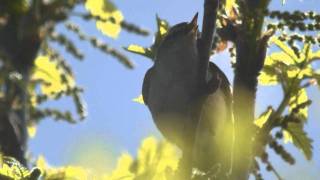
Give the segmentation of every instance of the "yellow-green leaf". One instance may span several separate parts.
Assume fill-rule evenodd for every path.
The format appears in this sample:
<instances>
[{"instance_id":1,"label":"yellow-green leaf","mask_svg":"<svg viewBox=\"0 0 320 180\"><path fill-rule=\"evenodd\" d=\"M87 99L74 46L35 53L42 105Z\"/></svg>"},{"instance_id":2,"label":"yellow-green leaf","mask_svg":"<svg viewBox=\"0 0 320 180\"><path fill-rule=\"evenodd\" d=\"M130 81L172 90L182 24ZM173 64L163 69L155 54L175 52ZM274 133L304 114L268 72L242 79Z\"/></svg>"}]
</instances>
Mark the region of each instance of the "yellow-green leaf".
<instances>
[{"instance_id":1,"label":"yellow-green leaf","mask_svg":"<svg viewBox=\"0 0 320 180\"><path fill-rule=\"evenodd\" d=\"M282 41L279 40L278 37L272 37L270 41L270 42L275 44L277 46L285 53L291 57L291 59L292 59L297 62L298 62L298 58L295 54L293 50Z\"/></svg>"},{"instance_id":2,"label":"yellow-green leaf","mask_svg":"<svg viewBox=\"0 0 320 180\"><path fill-rule=\"evenodd\" d=\"M281 62L287 65L294 65L295 63L295 58L294 60L291 56L284 52L274 52L276 53L272 53L269 58L266 59L266 65L270 64L270 65L274 64L278 62Z\"/></svg>"},{"instance_id":3,"label":"yellow-green leaf","mask_svg":"<svg viewBox=\"0 0 320 180\"><path fill-rule=\"evenodd\" d=\"M146 52L146 51L143 47L136 45L130 45L127 49L132 52L143 54L147 53Z\"/></svg>"},{"instance_id":4,"label":"yellow-green leaf","mask_svg":"<svg viewBox=\"0 0 320 180\"><path fill-rule=\"evenodd\" d=\"M233 7L235 3L235 0L226 0L225 9L225 10L227 13L228 14L229 14Z\"/></svg>"},{"instance_id":5,"label":"yellow-green leaf","mask_svg":"<svg viewBox=\"0 0 320 180\"><path fill-rule=\"evenodd\" d=\"M177 169L178 165L178 161L179 157L177 151L175 147L169 143L164 141L159 143L154 137L150 137L145 139L142 143L141 147L139 149L137 159L137 171L136 171L138 175L147 175L148 179L165 179L166 171L168 169L172 169L170 170L175 171Z\"/></svg>"},{"instance_id":6,"label":"yellow-green leaf","mask_svg":"<svg viewBox=\"0 0 320 180\"><path fill-rule=\"evenodd\" d=\"M27 130L29 138L34 138L36 134L37 130L37 128L35 124L30 124L32 125L28 125Z\"/></svg>"},{"instance_id":7,"label":"yellow-green leaf","mask_svg":"<svg viewBox=\"0 0 320 180\"><path fill-rule=\"evenodd\" d=\"M254 124L255 122L255 126L256 125L261 128L262 128L265 123L266 123L273 111L272 108L268 108L266 112L265 110L265 112L261 114L259 118L255 120Z\"/></svg>"},{"instance_id":8,"label":"yellow-green leaf","mask_svg":"<svg viewBox=\"0 0 320 180\"><path fill-rule=\"evenodd\" d=\"M159 43L167 33L169 29L169 25L168 22L162 19L157 16L156 18L157 22L158 29L157 30L155 41L155 44Z\"/></svg>"},{"instance_id":9,"label":"yellow-green leaf","mask_svg":"<svg viewBox=\"0 0 320 180\"><path fill-rule=\"evenodd\" d=\"M305 89L301 89L297 92L298 93L294 95L290 98L289 105L289 111L292 112L292 110L296 108L299 105L307 102L308 100L308 98L307 93ZM302 107L304 108L299 108L299 112L298 113L303 119L307 119L308 115L308 107L306 106Z\"/></svg>"},{"instance_id":10,"label":"yellow-green leaf","mask_svg":"<svg viewBox=\"0 0 320 180\"><path fill-rule=\"evenodd\" d=\"M73 77L65 73L62 69L58 67L57 63L55 61L51 61L48 56L40 56L36 58L35 63L35 70L32 76L33 81L34 80L40 80L44 82L46 82L41 84L41 89L42 93L48 96L50 96L55 93L65 90L69 87L73 87L75 84ZM68 83L67 84L63 83L62 84L62 80L61 75L65 75Z\"/></svg>"},{"instance_id":11,"label":"yellow-green leaf","mask_svg":"<svg viewBox=\"0 0 320 180\"><path fill-rule=\"evenodd\" d=\"M140 104L144 104L143 96L141 95L140 95L132 100L135 102L136 102Z\"/></svg>"},{"instance_id":12,"label":"yellow-green leaf","mask_svg":"<svg viewBox=\"0 0 320 180\"><path fill-rule=\"evenodd\" d=\"M159 18L158 21L158 31L161 36L163 36L168 32L169 28L168 23L165 21Z\"/></svg>"},{"instance_id":13,"label":"yellow-green leaf","mask_svg":"<svg viewBox=\"0 0 320 180\"><path fill-rule=\"evenodd\" d=\"M121 11L117 10L113 4L108 0L87 0L85 4L85 6L89 12L93 15L101 17L103 19L107 20L113 17L114 21L115 22L109 21L97 21L96 25L98 29L102 31L102 33L108 36L113 38L117 38L121 30L121 22L122 22L124 18Z\"/></svg>"},{"instance_id":14,"label":"yellow-green leaf","mask_svg":"<svg viewBox=\"0 0 320 180\"><path fill-rule=\"evenodd\" d=\"M259 76L258 79L260 85L266 85L264 86L270 85L274 85L278 84L278 79L276 75L270 75L264 71L261 71Z\"/></svg>"},{"instance_id":15,"label":"yellow-green leaf","mask_svg":"<svg viewBox=\"0 0 320 180\"><path fill-rule=\"evenodd\" d=\"M153 59L153 54L150 48L145 48L141 46L132 44L133 45L128 45L130 46L123 48L126 50L132 53L133 53L145 56L151 59Z\"/></svg>"},{"instance_id":16,"label":"yellow-green leaf","mask_svg":"<svg viewBox=\"0 0 320 180\"><path fill-rule=\"evenodd\" d=\"M315 52L311 52L311 54L309 56L310 60L320 60L320 50L319 50Z\"/></svg>"},{"instance_id":17,"label":"yellow-green leaf","mask_svg":"<svg viewBox=\"0 0 320 180\"><path fill-rule=\"evenodd\" d=\"M134 178L134 174L130 172L130 169L133 162L133 158L127 153L125 153L121 155L117 163L115 170L113 170L110 176L105 177L106 180L116 180L120 179L133 180Z\"/></svg>"},{"instance_id":18,"label":"yellow-green leaf","mask_svg":"<svg viewBox=\"0 0 320 180\"><path fill-rule=\"evenodd\" d=\"M286 130L281 131L283 132L284 143L289 143L289 142L293 143L293 140L291 134Z\"/></svg>"},{"instance_id":19,"label":"yellow-green leaf","mask_svg":"<svg viewBox=\"0 0 320 180\"><path fill-rule=\"evenodd\" d=\"M287 128L286 126L286 131L290 134L294 145L300 149L304 154L307 160L310 160L312 157L312 141L307 135L305 131L304 133L303 127L301 123L288 123Z\"/></svg>"}]
</instances>

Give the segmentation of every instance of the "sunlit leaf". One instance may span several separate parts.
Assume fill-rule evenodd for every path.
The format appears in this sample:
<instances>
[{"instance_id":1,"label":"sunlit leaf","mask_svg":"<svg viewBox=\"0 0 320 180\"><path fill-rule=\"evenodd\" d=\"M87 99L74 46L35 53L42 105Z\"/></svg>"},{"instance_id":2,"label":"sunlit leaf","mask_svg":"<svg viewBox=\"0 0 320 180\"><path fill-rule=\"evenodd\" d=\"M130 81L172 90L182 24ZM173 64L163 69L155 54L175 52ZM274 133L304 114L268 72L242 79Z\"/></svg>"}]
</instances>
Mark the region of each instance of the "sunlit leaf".
<instances>
[{"instance_id":1,"label":"sunlit leaf","mask_svg":"<svg viewBox=\"0 0 320 180\"><path fill-rule=\"evenodd\" d=\"M226 0L225 9L225 10L227 13L228 15L230 13L235 3L235 0Z\"/></svg>"},{"instance_id":2,"label":"sunlit leaf","mask_svg":"<svg viewBox=\"0 0 320 180\"><path fill-rule=\"evenodd\" d=\"M262 128L265 123L266 123L273 111L272 108L268 108L266 112L265 110L265 112L261 114L259 118L255 120L254 124L255 122L255 126L256 125L261 128Z\"/></svg>"},{"instance_id":3,"label":"sunlit leaf","mask_svg":"<svg viewBox=\"0 0 320 180\"><path fill-rule=\"evenodd\" d=\"M153 46L157 47L162 40L163 38L167 33L169 29L169 25L168 22L163 19L161 19L161 18L157 16L156 18L157 24L157 31L155 37L155 41Z\"/></svg>"},{"instance_id":4,"label":"sunlit leaf","mask_svg":"<svg viewBox=\"0 0 320 180\"><path fill-rule=\"evenodd\" d=\"M117 38L121 30L121 23L123 20L123 16L121 12L115 8L114 4L112 3L108 0L87 0L85 4L85 6L89 12L93 15L98 16L102 18L107 20L111 18L113 18L114 22L110 21L111 20L107 21L101 22L103 21L97 21L96 25L99 30L100 30L106 35L113 38Z\"/></svg>"},{"instance_id":5,"label":"sunlit leaf","mask_svg":"<svg viewBox=\"0 0 320 180\"><path fill-rule=\"evenodd\" d=\"M283 135L284 143L291 143L289 142L293 143L293 140L291 134L286 130L281 131L283 132Z\"/></svg>"},{"instance_id":6,"label":"sunlit leaf","mask_svg":"<svg viewBox=\"0 0 320 180\"><path fill-rule=\"evenodd\" d=\"M168 22L162 19L157 16L157 22L158 30L158 34L161 36L163 36L168 32L169 28Z\"/></svg>"},{"instance_id":7,"label":"sunlit leaf","mask_svg":"<svg viewBox=\"0 0 320 180\"><path fill-rule=\"evenodd\" d=\"M272 37L270 41L270 42L275 44L277 46L285 53L289 56L290 56L292 60L297 61L298 61L298 58L294 52L287 44L282 41L281 41L276 37Z\"/></svg>"},{"instance_id":8,"label":"sunlit leaf","mask_svg":"<svg viewBox=\"0 0 320 180\"><path fill-rule=\"evenodd\" d=\"M117 163L116 169L112 171L111 175L105 178L106 179L111 180L123 179L130 180L134 179L134 174L130 172L130 168L133 162L133 158L127 153L125 153L121 155Z\"/></svg>"},{"instance_id":9,"label":"sunlit leaf","mask_svg":"<svg viewBox=\"0 0 320 180\"><path fill-rule=\"evenodd\" d=\"M13 179L21 179L26 178L29 174L29 172L27 168L26 168L15 159L11 157L6 156L2 156L2 165L0 168L0 175L5 176L1 178L5 178L4 177L8 178L8 180Z\"/></svg>"},{"instance_id":10,"label":"sunlit leaf","mask_svg":"<svg viewBox=\"0 0 320 180\"><path fill-rule=\"evenodd\" d=\"M65 168L65 178L68 179L80 179L78 180L85 179L89 179L89 175L86 169L82 168L83 167L73 166L69 166Z\"/></svg>"},{"instance_id":11,"label":"sunlit leaf","mask_svg":"<svg viewBox=\"0 0 320 180\"><path fill-rule=\"evenodd\" d=\"M146 52L146 51L143 47L136 45L130 45L127 49L132 52L135 52L141 54L145 54Z\"/></svg>"},{"instance_id":12,"label":"sunlit leaf","mask_svg":"<svg viewBox=\"0 0 320 180\"><path fill-rule=\"evenodd\" d=\"M73 87L75 84L73 77L65 73L62 69L58 67L56 62L55 61L51 61L48 56L39 56L35 61L35 70L32 76L32 79L36 81L37 80L39 80L44 82L46 82L41 84L41 90L43 94L50 96L55 93L65 90L69 87ZM62 75L65 75L68 83L63 83Z\"/></svg>"},{"instance_id":13,"label":"sunlit leaf","mask_svg":"<svg viewBox=\"0 0 320 180\"><path fill-rule=\"evenodd\" d=\"M274 52L276 53L272 53L269 57L270 58L267 58L265 63L267 64L265 65L272 65L278 63L276 62L281 62L287 65L291 65L295 64L295 58L294 60L291 56L284 52Z\"/></svg>"},{"instance_id":14,"label":"sunlit leaf","mask_svg":"<svg viewBox=\"0 0 320 180\"><path fill-rule=\"evenodd\" d=\"M27 130L29 138L34 138L36 134L37 130L37 126L34 124L30 124L32 125L28 125Z\"/></svg>"},{"instance_id":15,"label":"sunlit leaf","mask_svg":"<svg viewBox=\"0 0 320 180\"><path fill-rule=\"evenodd\" d=\"M305 103L309 100L307 94L306 90L304 89L300 89L295 95L290 98L289 105L289 111L291 112L301 104ZM307 119L308 115L308 106L303 106L305 107L299 108L299 110L298 115L302 117L300 118Z\"/></svg>"},{"instance_id":16,"label":"sunlit leaf","mask_svg":"<svg viewBox=\"0 0 320 180\"><path fill-rule=\"evenodd\" d=\"M168 172L173 172L177 170L179 156L177 150L174 146L167 142L163 141L159 142L153 137L149 137L144 139L141 145L138 150L138 154L136 159L133 159L130 155L126 153L122 155L118 161L117 166L114 171L112 171L111 175L105 178L109 180L124 179L132 180L130 179L146 179L161 180L172 179L167 176L172 175Z\"/></svg>"},{"instance_id":17,"label":"sunlit leaf","mask_svg":"<svg viewBox=\"0 0 320 180\"><path fill-rule=\"evenodd\" d=\"M168 22L156 16L157 26L157 31L155 34L154 42L153 43L150 47L146 48L143 47L138 45L130 45L129 47L123 48L126 50L133 53L145 56L146 57L153 61L154 60L155 52L159 46L163 39L167 33L169 29L169 25Z\"/></svg>"},{"instance_id":18,"label":"sunlit leaf","mask_svg":"<svg viewBox=\"0 0 320 180\"><path fill-rule=\"evenodd\" d=\"M278 84L278 79L276 75L271 75L264 71L261 71L259 76L258 79L260 85L274 85Z\"/></svg>"},{"instance_id":19,"label":"sunlit leaf","mask_svg":"<svg viewBox=\"0 0 320 180\"><path fill-rule=\"evenodd\" d=\"M286 130L290 134L292 138L293 144L301 150L304 154L306 158L306 159L310 160L312 157L312 140L307 136L306 132L304 132L302 124L298 123L288 123Z\"/></svg>"},{"instance_id":20,"label":"sunlit leaf","mask_svg":"<svg viewBox=\"0 0 320 180\"><path fill-rule=\"evenodd\" d=\"M310 60L320 60L320 50L319 50L315 52L311 52L311 54L309 56Z\"/></svg>"},{"instance_id":21,"label":"sunlit leaf","mask_svg":"<svg viewBox=\"0 0 320 180\"><path fill-rule=\"evenodd\" d=\"M44 157L45 156L40 155L37 160L36 162L36 166L42 171L44 172L48 167L47 163Z\"/></svg>"},{"instance_id":22,"label":"sunlit leaf","mask_svg":"<svg viewBox=\"0 0 320 180\"><path fill-rule=\"evenodd\" d=\"M141 95L140 95L132 100L135 102L136 102L140 104L144 104L143 96Z\"/></svg>"},{"instance_id":23,"label":"sunlit leaf","mask_svg":"<svg viewBox=\"0 0 320 180\"><path fill-rule=\"evenodd\" d=\"M145 56L151 59L153 58L153 53L152 53L150 48L145 48L138 45L129 45L128 47L124 48L126 50L133 53Z\"/></svg>"},{"instance_id":24,"label":"sunlit leaf","mask_svg":"<svg viewBox=\"0 0 320 180\"><path fill-rule=\"evenodd\" d=\"M173 146L167 142L164 142L158 143L156 139L152 137L149 137L144 140L140 148L139 149L137 159L137 165L138 163L137 171L138 175L143 176L151 177L154 176L158 178L160 177L164 177L165 175L165 170L168 168L172 170L176 170L178 165L178 155L176 150L174 146ZM148 173L146 175L146 172L150 172Z\"/></svg>"},{"instance_id":25,"label":"sunlit leaf","mask_svg":"<svg viewBox=\"0 0 320 180\"><path fill-rule=\"evenodd\" d=\"M106 13L104 16L104 18L108 18L113 17L115 21L116 22L109 22L111 21L105 22L98 21L97 24L97 28L99 29L106 35L113 38L117 38L121 30L121 25L120 25L124 18L123 17L122 13L118 10L110 13Z\"/></svg>"}]
</instances>

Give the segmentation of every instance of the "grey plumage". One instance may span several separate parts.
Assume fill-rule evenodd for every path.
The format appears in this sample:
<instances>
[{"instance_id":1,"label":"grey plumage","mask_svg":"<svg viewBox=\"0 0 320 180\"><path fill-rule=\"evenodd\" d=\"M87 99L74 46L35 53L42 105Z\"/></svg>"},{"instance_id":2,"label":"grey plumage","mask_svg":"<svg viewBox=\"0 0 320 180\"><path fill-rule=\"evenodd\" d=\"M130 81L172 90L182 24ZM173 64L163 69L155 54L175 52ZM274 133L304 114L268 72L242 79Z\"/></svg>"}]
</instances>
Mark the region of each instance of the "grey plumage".
<instances>
[{"instance_id":1,"label":"grey plumage","mask_svg":"<svg viewBox=\"0 0 320 180\"><path fill-rule=\"evenodd\" d=\"M193 118L198 96L198 76L199 62L197 42L197 26L194 19L189 23L181 23L171 28L156 52L155 64L146 73L143 84L143 98L151 113L156 125L165 138L172 142L183 150L188 142L188 127L195 127L195 141L193 149L194 166L206 171L213 166L212 162L218 162L225 161L231 157L228 151L232 152L230 145L223 146L221 140L232 142L226 130L231 120L231 99L230 83L222 71L214 64L210 62L208 74L208 87L202 96L204 100L199 111L200 117L197 119Z\"/></svg>"}]
</instances>

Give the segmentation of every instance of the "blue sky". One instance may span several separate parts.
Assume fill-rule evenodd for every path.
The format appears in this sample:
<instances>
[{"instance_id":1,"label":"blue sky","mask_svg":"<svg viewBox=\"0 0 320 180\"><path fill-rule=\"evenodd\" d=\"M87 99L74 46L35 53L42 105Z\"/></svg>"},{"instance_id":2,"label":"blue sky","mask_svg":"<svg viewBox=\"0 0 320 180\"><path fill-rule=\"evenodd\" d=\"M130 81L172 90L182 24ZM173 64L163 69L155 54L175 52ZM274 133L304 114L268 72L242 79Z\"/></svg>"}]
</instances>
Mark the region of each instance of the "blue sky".
<instances>
[{"instance_id":1,"label":"blue sky","mask_svg":"<svg viewBox=\"0 0 320 180\"><path fill-rule=\"evenodd\" d=\"M73 67L78 84L86 89L83 95L88 107L88 116L85 121L74 125L63 122L55 122L50 119L43 120L39 125L36 137L30 140L29 146L31 153L35 156L41 154L45 156L49 163L56 166L70 164L82 164L73 154L87 155L93 152L91 147L97 147L107 155L100 161L107 164L106 169L112 169L118 156L123 152L128 152L134 155L142 139L151 135L161 138L160 134L153 123L148 108L131 100L141 94L142 81L146 70L153 64L149 60L143 57L127 53L126 54L135 64L135 70L129 70L112 58L91 47L89 43L81 42L74 36L59 25L57 30L66 33L86 55L84 62L79 62L59 48L62 53ZM197 11L202 18L202 1L188 0L133 0L127 1L119 0L114 3L123 13L126 21L136 23L154 33L156 26L155 18L156 14L168 20L171 25L184 21L189 21ZM303 174L304 179L316 179L320 174L320 125L318 109L320 108L320 92L315 86L309 90L308 94L314 102L309 111L310 117L306 127L314 141L314 159L311 163L305 161L303 155L290 144L287 145L292 153L297 154L297 166L290 167L277 157L272 159L280 174L289 179L301 179ZM143 37L122 32L118 39L114 40L104 36L97 30L92 22L85 22L77 18L70 19L78 24L86 33L96 36L115 47L120 48L134 43L147 46L151 44L153 36ZM280 87L258 87L257 111L261 111L270 104L277 105L281 97ZM297 0L289 0L285 6L281 6L281 0L273 0L271 8L275 9L302 10L311 10L320 12L320 7L316 0L301 1ZM232 82L233 75L230 65L230 59L225 52L213 57L212 60L222 68ZM50 106L58 106L62 109L70 109L73 105L69 99L61 101L49 103ZM274 179L274 175L268 174L266 179ZM84 11L84 7L78 7L76 11Z\"/></svg>"}]
</instances>

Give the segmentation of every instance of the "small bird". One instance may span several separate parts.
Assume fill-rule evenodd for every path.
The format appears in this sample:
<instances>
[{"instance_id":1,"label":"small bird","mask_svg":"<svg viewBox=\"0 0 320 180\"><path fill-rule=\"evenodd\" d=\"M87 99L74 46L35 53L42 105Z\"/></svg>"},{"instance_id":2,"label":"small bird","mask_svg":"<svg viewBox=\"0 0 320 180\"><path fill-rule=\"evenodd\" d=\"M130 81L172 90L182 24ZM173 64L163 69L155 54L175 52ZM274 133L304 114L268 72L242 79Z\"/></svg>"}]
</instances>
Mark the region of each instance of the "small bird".
<instances>
[{"instance_id":1,"label":"small bird","mask_svg":"<svg viewBox=\"0 0 320 180\"><path fill-rule=\"evenodd\" d=\"M189 23L185 22L176 25L171 28L160 44L156 52L154 65L148 70L144 78L142 92L144 101L151 113L154 121L157 127L165 138L178 146L182 151L184 156L187 148L192 149L192 166L198 168L206 173L211 169L215 169L224 161L229 161L230 157L231 147L227 142L231 142L229 134L227 126L231 121L231 97L230 84L227 78L224 74L215 64L210 62L208 71L207 86L205 90L201 90L202 94L199 96L199 84L198 80L199 66L199 60L198 47L199 35L197 21L198 14L197 13ZM199 97L205 98L198 109ZM199 114L199 117L194 118L194 114ZM228 167L219 167L218 169L225 169ZM192 128L194 132L189 132ZM194 139L194 143L191 143L192 139Z\"/></svg>"}]
</instances>

